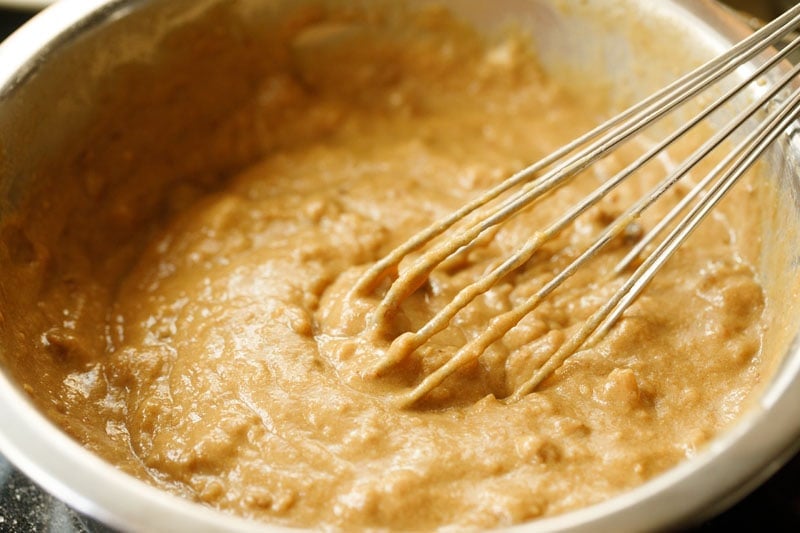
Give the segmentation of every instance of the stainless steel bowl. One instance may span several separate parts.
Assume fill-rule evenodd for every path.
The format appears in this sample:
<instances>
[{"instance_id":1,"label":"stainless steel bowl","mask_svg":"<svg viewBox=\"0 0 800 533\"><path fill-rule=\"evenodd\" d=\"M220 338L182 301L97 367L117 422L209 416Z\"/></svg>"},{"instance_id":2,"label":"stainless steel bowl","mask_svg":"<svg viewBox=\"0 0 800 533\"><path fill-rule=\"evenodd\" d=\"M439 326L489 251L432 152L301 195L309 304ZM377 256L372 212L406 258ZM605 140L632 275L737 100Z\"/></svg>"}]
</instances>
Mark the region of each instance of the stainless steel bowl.
<instances>
[{"instance_id":1,"label":"stainless steel bowl","mask_svg":"<svg viewBox=\"0 0 800 533\"><path fill-rule=\"evenodd\" d=\"M109 105L108 90L117 86L126 64L147 72L173 33L192 26L229 0L65 0L44 11L0 46L0 223L13 214L23 197L42 183L55 161L76 155L113 124L97 124L97 108ZM771 344L787 354L753 406L731 429L714 441L705 451L634 490L606 502L568 514L517 527L541 531L609 531L648 530L685 524L715 513L739 499L775 471L800 445L800 349L795 339L800 321L797 317L797 261L792 251L800 241L796 228L800 215L799 147L787 136L766 161L781 191L770 221L765 221L765 247L759 262L775 307ZM747 31L737 19L712 1L591 0L579 3L560 0L446 0L442 2L487 33L511 21L530 27L545 68L568 81L588 71L604 73L599 79L615 88L623 102L644 96L702 60L720 52ZM240 531L280 529L238 519L159 491L115 469L73 441L39 411L15 378L10 347L0 345L0 451L40 485L79 510L117 528L140 531ZM277 17L288 4L311 3L276 0L241 0L235 4L250 16ZM196 128L196 115L184 114L184 129ZM193 59L214 63L214 56Z\"/></svg>"}]
</instances>

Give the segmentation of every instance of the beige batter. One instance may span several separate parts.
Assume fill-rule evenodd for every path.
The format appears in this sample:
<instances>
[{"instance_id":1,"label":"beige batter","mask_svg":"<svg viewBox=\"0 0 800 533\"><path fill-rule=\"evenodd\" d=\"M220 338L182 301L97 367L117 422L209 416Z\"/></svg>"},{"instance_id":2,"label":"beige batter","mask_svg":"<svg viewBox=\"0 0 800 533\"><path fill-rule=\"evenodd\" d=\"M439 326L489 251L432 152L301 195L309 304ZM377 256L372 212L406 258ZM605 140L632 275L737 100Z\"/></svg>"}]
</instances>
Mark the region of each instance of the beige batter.
<instances>
[{"instance_id":1,"label":"beige batter","mask_svg":"<svg viewBox=\"0 0 800 533\"><path fill-rule=\"evenodd\" d=\"M404 303L377 337L365 331L389 280L367 295L351 295L350 288L368 266L420 229L597 122L600 109L545 80L521 38L486 44L462 30L432 31L424 17L400 34L344 24L303 31L295 41L294 69L262 80L261 104L277 111L272 125L281 145L214 193L177 203L142 253L97 275L88 266L66 285L48 281L47 320L29 327L40 334L29 348L57 359L53 408L78 440L155 485L235 514L279 524L353 530L363 528L419 529L504 526L596 503L638 485L696 452L740 413L751 390L759 384L763 296L752 270L738 255L736 238L720 213L706 222L600 344L577 354L532 393L512 402L502 401L600 305L621 281L601 279L665 207L643 219L505 336L409 408L397 401L499 315L531 295L655 180L659 166L594 209L454 318L451 326L380 375L371 372L393 338L424 323L462 287L518 248L537 229L624 164L624 154L602 164L508 223L472 251L438 270ZM43 254L41 246L4 239L5 254L19 255L19 245Z\"/></svg>"}]
</instances>

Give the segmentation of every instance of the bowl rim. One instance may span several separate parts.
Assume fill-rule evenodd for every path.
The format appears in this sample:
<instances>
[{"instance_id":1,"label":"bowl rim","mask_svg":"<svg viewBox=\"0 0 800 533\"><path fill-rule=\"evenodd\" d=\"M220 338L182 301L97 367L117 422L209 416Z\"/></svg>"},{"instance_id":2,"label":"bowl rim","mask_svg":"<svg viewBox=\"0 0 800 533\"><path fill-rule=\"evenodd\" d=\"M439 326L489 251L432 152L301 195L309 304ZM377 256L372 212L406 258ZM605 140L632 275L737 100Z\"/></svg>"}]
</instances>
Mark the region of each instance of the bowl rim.
<instances>
[{"instance_id":1,"label":"bowl rim","mask_svg":"<svg viewBox=\"0 0 800 533\"><path fill-rule=\"evenodd\" d=\"M639 530L661 528L708 516L734 503L779 469L800 447L800 423L785 424L796 419L800 396L800 346L795 338L778 377L767 386L753 407L704 451L631 490L606 501L561 515L517 525L508 530L519 531ZM139 531L294 531L285 527L252 521L224 513L159 490L125 473L78 444L36 409L28 395L0 368L0 448L8 460L48 492L84 513L116 528ZM128 11L151 0L61 0L38 14L0 45L0 106L8 93L21 84L55 50L73 40L87 29L98 27L121 10ZM721 50L749 31L746 25L711 0L667 0L712 31Z\"/></svg>"},{"instance_id":2,"label":"bowl rim","mask_svg":"<svg viewBox=\"0 0 800 533\"><path fill-rule=\"evenodd\" d=\"M0 7L4 8L22 10L36 10L43 9L51 4L56 0L0 0Z\"/></svg>"}]
</instances>

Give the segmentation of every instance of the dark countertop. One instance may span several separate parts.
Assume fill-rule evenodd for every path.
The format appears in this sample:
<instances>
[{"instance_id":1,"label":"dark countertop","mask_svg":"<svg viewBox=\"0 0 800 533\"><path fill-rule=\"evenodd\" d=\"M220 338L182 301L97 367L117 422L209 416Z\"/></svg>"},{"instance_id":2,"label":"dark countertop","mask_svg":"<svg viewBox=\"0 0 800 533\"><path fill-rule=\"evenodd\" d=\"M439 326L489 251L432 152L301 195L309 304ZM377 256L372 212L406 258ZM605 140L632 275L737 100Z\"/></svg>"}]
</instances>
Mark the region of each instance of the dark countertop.
<instances>
[{"instance_id":1,"label":"dark countertop","mask_svg":"<svg viewBox=\"0 0 800 533\"><path fill-rule=\"evenodd\" d=\"M27 20L31 16L27 13L22 11L0 9L0 40L2 40L12 32L16 28Z\"/></svg>"},{"instance_id":2,"label":"dark countertop","mask_svg":"<svg viewBox=\"0 0 800 533\"><path fill-rule=\"evenodd\" d=\"M40 489L0 456L0 532L23 533L34 531L48 531L54 533L109 533L108 528L78 513ZM753 493L729 510L693 529L693 533L707 533L736 530L782 532L800 532L800 452L783 468ZM29 18L30 14L20 11L0 9L0 41ZM742 6L746 1L734 2Z\"/></svg>"}]
</instances>

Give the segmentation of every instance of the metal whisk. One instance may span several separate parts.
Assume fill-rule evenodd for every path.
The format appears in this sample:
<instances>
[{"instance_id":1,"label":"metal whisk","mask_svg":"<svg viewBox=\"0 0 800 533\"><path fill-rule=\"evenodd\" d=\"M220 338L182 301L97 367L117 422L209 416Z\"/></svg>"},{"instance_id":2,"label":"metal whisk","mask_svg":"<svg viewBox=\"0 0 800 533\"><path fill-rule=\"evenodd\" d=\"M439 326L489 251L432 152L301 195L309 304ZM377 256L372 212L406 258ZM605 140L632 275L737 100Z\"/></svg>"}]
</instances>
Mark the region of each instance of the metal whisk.
<instances>
[{"instance_id":1,"label":"metal whisk","mask_svg":"<svg viewBox=\"0 0 800 533\"><path fill-rule=\"evenodd\" d=\"M369 326L376 335L397 310L403 300L420 287L436 267L453 255L464 253L481 237L551 191L568 183L572 177L625 144L635 135L747 64L752 72L679 127L567 211L548 227L536 231L521 248L490 272L463 289L418 330L397 336L372 370L376 376L386 372L445 328L461 309L513 271L524 265L545 242L552 238L648 162L664 152L687 132L749 88L761 95L738 112L735 117L674 168L663 180L606 227L581 254L522 304L493 318L485 331L459 349L449 360L422 380L401 399L404 406L416 403L461 367L477 359L487 347L501 338L550 294L712 152L738 130L741 140L638 242L612 272L620 276L638 262L638 266L605 305L597 311L521 385L506 399L512 402L529 393L577 351L597 343L648 284L660 268L773 141L786 132L800 113L800 88L793 81L800 72L800 66L781 70L782 74L768 74L800 45L800 36L776 51L772 46L784 42L800 23L800 6L796 6L716 58L539 161L517 173L437 223L426 228L372 266L355 284L353 295L370 295L387 277L395 277L371 318ZM401 259L428 246L408 267L400 268ZM769 48L769 57L759 67L749 62ZM469 215L478 221L459 225Z\"/></svg>"}]
</instances>

